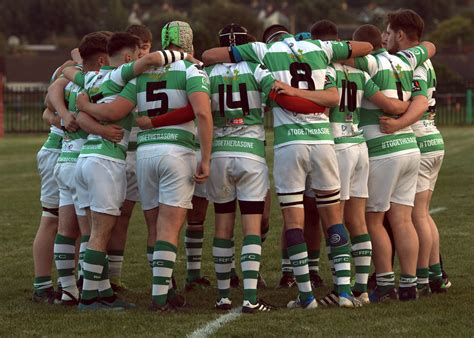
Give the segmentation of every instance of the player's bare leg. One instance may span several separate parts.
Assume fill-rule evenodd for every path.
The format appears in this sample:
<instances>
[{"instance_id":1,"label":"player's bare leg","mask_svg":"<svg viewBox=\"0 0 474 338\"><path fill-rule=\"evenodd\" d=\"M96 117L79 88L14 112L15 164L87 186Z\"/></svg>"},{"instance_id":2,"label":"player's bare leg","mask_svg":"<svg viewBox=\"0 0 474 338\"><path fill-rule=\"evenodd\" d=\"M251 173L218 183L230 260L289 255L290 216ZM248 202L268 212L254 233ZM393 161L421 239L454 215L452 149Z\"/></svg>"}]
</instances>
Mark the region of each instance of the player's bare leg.
<instances>
[{"instance_id":1,"label":"player's bare leg","mask_svg":"<svg viewBox=\"0 0 474 338\"><path fill-rule=\"evenodd\" d=\"M417 234L411 218L412 211L412 207L395 203L391 203L391 207L387 214L394 236L397 253L399 260L401 272L400 281L399 296L400 300L416 299L416 271L419 243ZM389 260L390 256L385 259Z\"/></svg>"},{"instance_id":2,"label":"player's bare leg","mask_svg":"<svg viewBox=\"0 0 474 338\"><path fill-rule=\"evenodd\" d=\"M198 287L209 287L211 282L207 279L201 276L201 269L202 251L204 236L204 224L209 201L205 198L194 195L192 200L193 208L187 212L187 224L185 238L185 248L187 260L186 264L187 272L185 290L190 290L197 286Z\"/></svg>"},{"instance_id":3,"label":"player's bare leg","mask_svg":"<svg viewBox=\"0 0 474 338\"><path fill-rule=\"evenodd\" d=\"M125 200L121 208L121 215L117 218L117 223L112 232L111 238L107 246L107 250L109 261L109 277L112 287L116 291L125 288L121 280L125 246L126 246L128 227L136 201Z\"/></svg>"},{"instance_id":4,"label":"player's bare leg","mask_svg":"<svg viewBox=\"0 0 474 338\"><path fill-rule=\"evenodd\" d=\"M421 295L425 295L429 293L429 266L430 254L432 250L433 240L432 230L429 219L429 190L418 192L415 196L415 204L412 213L412 218L419 241L419 250L417 264L417 269L416 273L417 277L417 288L421 293Z\"/></svg>"},{"instance_id":5,"label":"player's bare leg","mask_svg":"<svg viewBox=\"0 0 474 338\"><path fill-rule=\"evenodd\" d=\"M313 289L324 286L324 282L319 275L320 267L319 268L320 257L321 237L322 237L319 214L315 199L304 195L303 205L304 203L304 235L308 251L308 261L311 285Z\"/></svg>"},{"instance_id":6,"label":"player's bare leg","mask_svg":"<svg viewBox=\"0 0 474 338\"><path fill-rule=\"evenodd\" d=\"M156 240L156 227L159 211L159 207L157 207L152 209L144 211L144 216L147 227L147 260L150 267L152 269L153 259L153 255L154 247Z\"/></svg>"}]
</instances>

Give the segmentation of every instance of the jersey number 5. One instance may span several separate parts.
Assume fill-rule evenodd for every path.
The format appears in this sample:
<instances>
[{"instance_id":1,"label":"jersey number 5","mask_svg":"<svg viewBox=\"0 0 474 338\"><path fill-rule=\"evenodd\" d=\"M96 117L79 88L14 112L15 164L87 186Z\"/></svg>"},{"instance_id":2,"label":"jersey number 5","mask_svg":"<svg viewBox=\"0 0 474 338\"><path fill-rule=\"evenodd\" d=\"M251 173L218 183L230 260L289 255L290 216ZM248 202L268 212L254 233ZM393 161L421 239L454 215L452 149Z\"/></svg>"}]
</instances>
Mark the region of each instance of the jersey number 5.
<instances>
[{"instance_id":1,"label":"jersey number 5","mask_svg":"<svg viewBox=\"0 0 474 338\"><path fill-rule=\"evenodd\" d=\"M156 91L166 88L166 81L161 81L159 82L148 82L146 88L146 101L149 102L161 101L161 108L148 109L148 116L153 117L167 113L169 105L168 102L168 94L161 92L156 93Z\"/></svg>"},{"instance_id":2,"label":"jersey number 5","mask_svg":"<svg viewBox=\"0 0 474 338\"><path fill-rule=\"evenodd\" d=\"M226 106L231 109L241 108L244 116L249 115L250 111L247 92L246 83L240 83L239 88L240 100L236 101L233 100L233 86L230 84L225 85L221 83L218 87L219 97L219 102L220 116L225 118L225 108Z\"/></svg>"}]
</instances>

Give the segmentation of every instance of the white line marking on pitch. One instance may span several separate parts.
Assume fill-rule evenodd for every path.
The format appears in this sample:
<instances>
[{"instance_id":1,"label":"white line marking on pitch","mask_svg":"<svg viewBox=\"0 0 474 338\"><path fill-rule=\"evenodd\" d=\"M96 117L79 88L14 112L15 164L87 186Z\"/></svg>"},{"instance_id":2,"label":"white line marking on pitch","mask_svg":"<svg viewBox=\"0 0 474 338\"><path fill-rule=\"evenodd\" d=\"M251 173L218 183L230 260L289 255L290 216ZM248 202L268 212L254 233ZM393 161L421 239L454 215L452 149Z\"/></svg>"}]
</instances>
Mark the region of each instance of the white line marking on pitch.
<instances>
[{"instance_id":1,"label":"white line marking on pitch","mask_svg":"<svg viewBox=\"0 0 474 338\"><path fill-rule=\"evenodd\" d=\"M430 215L431 214L434 214L447 210L447 207L440 207L436 208L429 210Z\"/></svg>"},{"instance_id":2,"label":"white line marking on pitch","mask_svg":"<svg viewBox=\"0 0 474 338\"><path fill-rule=\"evenodd\" d=\"M233 310L226 314L222 315L216 319L210 322L204 326L194 331L194 332L187 336L187 338L202 338L210 336L227 323L232 321L238 318L241 314L241 307L240 307Z\"/></svg>"}]
</instances>

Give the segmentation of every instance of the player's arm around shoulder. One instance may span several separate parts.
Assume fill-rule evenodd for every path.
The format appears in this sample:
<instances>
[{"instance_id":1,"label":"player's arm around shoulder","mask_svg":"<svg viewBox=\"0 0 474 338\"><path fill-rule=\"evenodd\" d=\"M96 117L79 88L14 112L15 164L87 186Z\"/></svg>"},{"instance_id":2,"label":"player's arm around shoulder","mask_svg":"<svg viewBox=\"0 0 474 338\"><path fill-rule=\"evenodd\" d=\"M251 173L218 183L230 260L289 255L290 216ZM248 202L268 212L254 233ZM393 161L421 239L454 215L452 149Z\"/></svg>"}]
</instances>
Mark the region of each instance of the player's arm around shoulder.
<instances>
[{"instance_id":1,"label":"player's arm around shoulder","mask_svg":"<svg viewBox=\"0 0 474 338\"><path fill-rule=\"evenodd\" d=\"M195 179L197 183L203 183L209 175L213 132L213 124L210 99L210 88L208 74L197 66L186 61L185 61L188 65L186 72L186 88L188 99L193 109L195 115L198 121L198 129L201 151L201 161L198 165L195 175Z\"/></svg>"}]
</instances>

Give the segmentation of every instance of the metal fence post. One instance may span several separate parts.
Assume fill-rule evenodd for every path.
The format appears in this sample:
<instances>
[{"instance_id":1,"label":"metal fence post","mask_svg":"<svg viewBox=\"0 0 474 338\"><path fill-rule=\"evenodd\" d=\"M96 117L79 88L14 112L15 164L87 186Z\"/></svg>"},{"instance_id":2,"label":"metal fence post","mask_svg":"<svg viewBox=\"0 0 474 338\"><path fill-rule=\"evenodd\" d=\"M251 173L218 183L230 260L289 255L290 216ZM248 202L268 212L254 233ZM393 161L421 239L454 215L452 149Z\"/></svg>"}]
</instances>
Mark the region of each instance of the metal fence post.
<instances>
[{"instance_id":1,"label":"metal fence post","mask_svg":"<svg viewBox=\"0 0 474 338\"><path fill-rule=\"evenodd\" d=\"M473 100L472 93L472 89L467 89L466 94L466 124L471 125L473 121L473 113L472 98Z\"/></svg>"}]
</instances>

